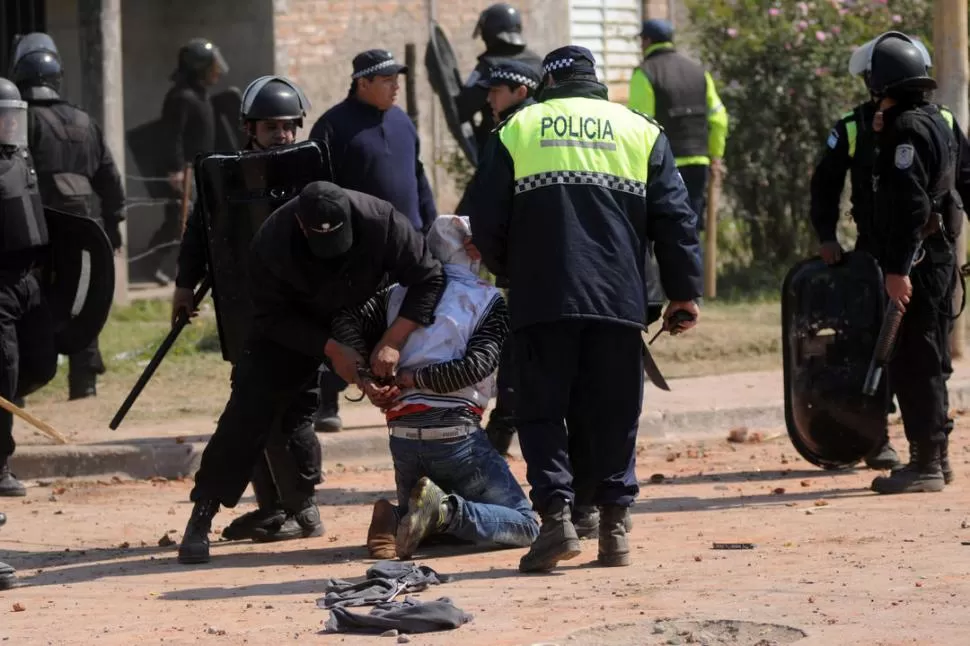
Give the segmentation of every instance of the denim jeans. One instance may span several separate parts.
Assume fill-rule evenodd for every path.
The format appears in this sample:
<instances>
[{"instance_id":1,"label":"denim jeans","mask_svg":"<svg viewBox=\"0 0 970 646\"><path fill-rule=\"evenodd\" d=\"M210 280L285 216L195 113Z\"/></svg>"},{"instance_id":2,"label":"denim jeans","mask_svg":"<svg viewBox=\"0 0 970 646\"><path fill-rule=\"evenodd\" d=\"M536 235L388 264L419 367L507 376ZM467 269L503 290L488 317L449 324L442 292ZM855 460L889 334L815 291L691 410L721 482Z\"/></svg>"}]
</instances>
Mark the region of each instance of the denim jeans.
<instances>
[{"instance_id":1,"label":"denim jeans","mask_svg":"<svg viewBox=\"0 0 970 646\"><path fill-rule=\"evenodd\" d=\"M538 519L521 487L511 473L506 462L489 442L484 432L478 431L468 436L454 440L427 441L390 437L390 448L394 464L400 517L406 514L411 490L421 477L427 477L449 494L449 499L454 503L455 513L444 533L469 541L519 547L531 546L539 532Z\"/></svg>"}]
</instances>

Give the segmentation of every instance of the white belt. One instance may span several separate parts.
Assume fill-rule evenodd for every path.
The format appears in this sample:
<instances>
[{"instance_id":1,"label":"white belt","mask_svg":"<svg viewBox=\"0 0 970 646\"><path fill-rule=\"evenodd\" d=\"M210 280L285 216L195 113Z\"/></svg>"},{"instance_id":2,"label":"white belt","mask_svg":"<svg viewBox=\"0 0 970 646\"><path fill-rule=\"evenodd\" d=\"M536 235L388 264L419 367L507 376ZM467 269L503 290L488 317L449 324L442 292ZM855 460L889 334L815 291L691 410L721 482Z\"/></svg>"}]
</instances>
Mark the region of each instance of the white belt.
<instances>
[{"instance_id":1,"label":"white belt","mask_svg":"<svg viewBox=\"0 0 970 646\"><path fill-rule=\"evenodd\" d=\"M399 426L390 428L389 433L391 437L413 440L425 440L430 441L455 439L468 436L480 430L477 425L460 425L455 426L432 428L416 428Z\"/></svg>"}]
</instances>

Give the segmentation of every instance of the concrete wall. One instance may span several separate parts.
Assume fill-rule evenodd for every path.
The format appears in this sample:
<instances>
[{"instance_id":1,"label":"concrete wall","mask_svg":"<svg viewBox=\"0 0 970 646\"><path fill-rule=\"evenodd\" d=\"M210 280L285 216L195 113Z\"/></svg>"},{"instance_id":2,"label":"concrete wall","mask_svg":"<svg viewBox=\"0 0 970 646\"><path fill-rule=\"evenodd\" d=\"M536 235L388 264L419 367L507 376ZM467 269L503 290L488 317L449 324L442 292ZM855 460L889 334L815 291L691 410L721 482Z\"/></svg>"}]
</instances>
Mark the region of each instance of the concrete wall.
<instances>
[{"instance_id":1,"label":"concrete wall","mask_svg":"<svg viewBox=\"0 0 970 646\"><path fill-rule=\"evenodd\" d=\"M350 84L351 60L358 53L367 49L381 47L388 49L403 61L407 42L416 44L418 64L411 72L418 84L419 128L425 165L436 189L439 211L446 212L455 206L459 196L443 170L434 171L434 161L456 148L439 111L437 145L433 136L432 103L438 100L431 90L424 64L424 52L429 37L428 20L433 4L437 14L437 20L448 37L458 59L463 78L470 74L484 46L480 39L473 40L471 36L481 10L491 4L490 0L310 0L275 0L276 72L290 77L304 88L313 106L305 136L313 122L330 107L345 98ZM525 36L531 48L541 55L564 43L568 35L568 14L562 8L564 0L527 0L516 3L523 14ZM398 105L405 108L405 94L402 87Z\"/></svg>"}]
</instances>

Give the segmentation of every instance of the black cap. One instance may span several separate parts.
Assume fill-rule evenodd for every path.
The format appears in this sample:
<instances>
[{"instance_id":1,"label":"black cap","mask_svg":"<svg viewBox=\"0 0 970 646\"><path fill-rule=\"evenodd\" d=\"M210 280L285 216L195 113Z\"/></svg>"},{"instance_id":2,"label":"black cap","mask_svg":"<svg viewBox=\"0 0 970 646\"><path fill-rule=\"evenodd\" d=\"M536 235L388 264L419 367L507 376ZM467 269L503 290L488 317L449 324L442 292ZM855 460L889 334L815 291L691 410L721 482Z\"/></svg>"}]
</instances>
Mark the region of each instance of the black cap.
<instances>
[{"instance_id":1,"label":"black cap","mask_svg":"<svg viewBox=\"0 0 970 646\"><path fill-rule=\"evenodd\" d=\"M649 39L654 43L660 43L673 41L674 35L674 29L673 25L669 20L661 19L651 19L643 21L640 36Z\"/></svg>"},{"instance_id":2,"label":"black cap","mask_svg":"<svg viewBox=\"0 0 970 646\"><path fill-rule=\"evenodd\" d=\"M480 36L487 43L499 41L518 46L525 46L525 41L521 35L522 27L521 15L516 8L506 3L498 3L490 6L480 13L479 19L473 32L473 38Z\"/></svg>"},{"instance_id":3,"label":"black cap","mask_svg":"<svg viewBox=\"0 0 970 646\"><path fill-rule=\"evenodd\" d=\"M353 242L350 201L343 189L330 182L317 181L306 185L299 195L297 212L311 250L314 255L322 259L334 258L345 254L350 248Z\"/></svg>"},{"instance_id":4,"label":"black cap","mask_svg":"<svg viewBox=\"0 0 970 646\"><path fill-rule=\"evenodd\" d=\"M383 76L391 76L408 72L407 66L398 63L391 52L383 49L372 49L358 54L353 60L353 70L352 79L378 75Z\"/></svg>"},{"instance_id":5,"label":"black cap","mask_svg":"<svg viewBox=\"0 0 970 646\"><path fill-rule=\"evenodd\" d=\"M876 41L871 52L870 72L866 82L873 95L884 96L895 92L926 91L937 88L936 80L930 77L923 52L904 34L897 32L887 32Z\"/></svg>"},{"instance_id":6,"label":"black cap","mask_svg":"<svg viewBox=\"0 0 970 646\"><path fill-rule=\"evenodd\" d=\"M507 85L511 86L524 85L531 91L535 90L541 81L541 75L533 66L518 60L511 59L499 62L490 69L489 77L482 82L485 87L493 87L501 85Z\"/></svg>"},{"instance_id":7,"label":"black cap","mask_svg":"<svg viewBox=\"0 0 970 646\"><path fill-rule=\"evenodd\" d=\"M554 79L563 79L573 76L596 76L595 59L592 53L586 48L579 46L571 45L556 49L547 54L543 61L543 68L545 73L552 74Z\"/></svg>"}]
</instances>

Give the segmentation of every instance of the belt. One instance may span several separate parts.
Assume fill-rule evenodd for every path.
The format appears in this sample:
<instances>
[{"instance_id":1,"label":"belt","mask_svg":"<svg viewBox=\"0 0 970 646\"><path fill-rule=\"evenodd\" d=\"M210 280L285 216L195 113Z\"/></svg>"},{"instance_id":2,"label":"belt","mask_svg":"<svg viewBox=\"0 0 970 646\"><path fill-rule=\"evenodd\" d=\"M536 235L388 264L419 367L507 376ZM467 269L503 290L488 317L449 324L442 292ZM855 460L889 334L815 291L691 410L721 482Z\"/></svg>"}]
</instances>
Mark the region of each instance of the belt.
<instances>
[{"instance_id":1,"label":"belt","mask_svg":"<svg viewBox=\"0 0 970 646\"><path fill-rule=\"evenodd\" d=\"M397 427L390 427L389 432L390 436L403 439L416 440L437 441L454 439L466 437L481 430L477 425L459 425L455 426L432 428L416 428L399 426Z\"/></svg>"}]
</instances>

